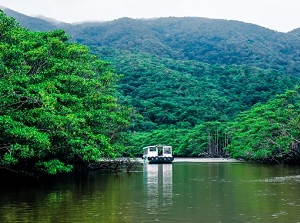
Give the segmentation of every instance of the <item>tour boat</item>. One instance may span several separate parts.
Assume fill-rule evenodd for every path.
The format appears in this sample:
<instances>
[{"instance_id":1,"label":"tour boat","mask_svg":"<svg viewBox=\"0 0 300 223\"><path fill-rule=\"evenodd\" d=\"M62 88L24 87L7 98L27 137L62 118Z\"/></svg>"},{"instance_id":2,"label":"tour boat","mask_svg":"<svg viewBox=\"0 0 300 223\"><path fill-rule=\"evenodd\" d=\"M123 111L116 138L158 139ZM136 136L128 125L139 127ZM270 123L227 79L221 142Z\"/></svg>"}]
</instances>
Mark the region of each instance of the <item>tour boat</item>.
<instances>
[{"instance_id":1,"label":"tour boat","mask_svg":"<svg viewBox=\"0 0 300 223\"><path fill-rule=\"evenodd\" d=\"M174 158L172 155L172 148L171 146L163 145L155 145L151 146L148 146L143 148L143 159L148 162L151 163L173 163L171 162L175 159Z\"/></svg>"}]
</instances>

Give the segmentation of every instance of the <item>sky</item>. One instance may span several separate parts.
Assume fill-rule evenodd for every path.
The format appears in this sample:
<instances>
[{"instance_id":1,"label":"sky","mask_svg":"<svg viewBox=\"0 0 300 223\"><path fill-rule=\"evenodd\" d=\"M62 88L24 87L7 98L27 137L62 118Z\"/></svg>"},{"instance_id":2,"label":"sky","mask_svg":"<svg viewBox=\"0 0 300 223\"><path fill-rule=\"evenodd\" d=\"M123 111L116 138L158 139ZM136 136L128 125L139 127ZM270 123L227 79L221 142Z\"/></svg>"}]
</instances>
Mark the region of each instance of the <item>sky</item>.
<instances>
[{"instance_id":1,"label":"sky","mask_svg":"<svg viewBox=\"0 0 300 223\"><path fill-rule=\"evenodd\" d=\"M184 17L188 16L203 17L215 19L222 19L242 21L259 25L271 29L282 32L287 32L300 27L300 0L0 0L0 5L11 9L26 15L33 16L43 16L70 23L86 21L109 21L123 17L138 18L148 18L167 17L171 16L178 17Z\"/></svg>"}]
</instances>

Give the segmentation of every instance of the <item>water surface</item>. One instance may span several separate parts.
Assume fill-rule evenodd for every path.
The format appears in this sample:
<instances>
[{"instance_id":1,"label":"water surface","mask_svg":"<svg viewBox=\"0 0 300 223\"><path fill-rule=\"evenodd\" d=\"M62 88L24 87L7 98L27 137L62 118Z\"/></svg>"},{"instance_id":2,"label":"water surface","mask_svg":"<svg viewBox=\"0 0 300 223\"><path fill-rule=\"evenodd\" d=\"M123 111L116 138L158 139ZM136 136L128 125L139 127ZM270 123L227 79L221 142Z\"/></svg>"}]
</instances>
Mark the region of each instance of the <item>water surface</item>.
<instances>
[{"instance_id":1,"label":"water surface","mask_svg":"<svg viewBox=\"0 0 300 223\"><path fill-rule=\"evenodd\" d=\"M0 223L15 222L53 222L57 223L70 222L88 223L93 222L110 222L115 223L128 222L232 222L300 222L300 168L277 165L273 166L268 166L245 163L217 163L176 162L172 164L141 164L143 171L130 173L110 174L102 174L94 172L84 175L75 175L34 183L20 183L13 185L6 185L2 181L0 203Z\"/></svg>"}]
</instances>

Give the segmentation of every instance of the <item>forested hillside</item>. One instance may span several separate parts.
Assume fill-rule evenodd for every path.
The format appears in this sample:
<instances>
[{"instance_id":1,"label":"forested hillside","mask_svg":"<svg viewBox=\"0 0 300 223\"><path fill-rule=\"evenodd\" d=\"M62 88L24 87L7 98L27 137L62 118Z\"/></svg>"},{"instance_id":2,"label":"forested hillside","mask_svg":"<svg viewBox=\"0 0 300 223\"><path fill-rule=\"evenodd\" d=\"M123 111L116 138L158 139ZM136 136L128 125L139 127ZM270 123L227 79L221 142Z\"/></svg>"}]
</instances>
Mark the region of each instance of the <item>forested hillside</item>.
<instances>
[{"instance_id":1,"label":"forested hillside","mask_svg":"<svg viewBox=\"0 0 300 223\"><path fill-rule=\"evenodd\" d=\"M299 83L299 79L276 70L270 69L262 69L245 65L229 65L223 66L215 64L214 65L190 60L177 60L158 57L147 54L130 53L129 51L120 51L98 47L91 50L101 58L112 63L115 68L124 75L120 80L119 88L124 98L124 103L135 108L138 113L143 115L143 119L134 123L134 130L151 130L159 128L166 128L171 126L191 128L200 123L210 121L227 121L231 120L240 112L248 109L258 102L266 102L279 93L283 93L286 89L293 88L296 83Z\"/></svg>"},{"instance_id":2,"label":"forested hillside","mask_svg":"<svg viewBox=\"0 0 300 223\"><path fill-rule=\"evenodd\" d=\"M253 116L249 116L245 119L241 118L259 108L267 108L271 106L274 111L288 112L290 108L284 103L272 103L280 95L286 95L289 89L294 90L299 83L300 73L300 41L299 28L289 33L281 33L252 24L234 21L199 18L171 18L137 19L124 18L108 22L73 24L51 24L58 28L66 30L72 37L69 41L74 41L89 46L92 52L101 59L110 62L117 73L122 74L118 86L118 91L116 95L122 104L133 108L136 114L127 132L126 151L122 154L129 155L139 155L143 146L151 144L171 144L174 148L174 154L180 156L225 156L229 155L248 159L285 161L279 157L299 158L297 141L299 137L299 125L289 123L299 119L298 110L293 110L293 119L283 115L281 120L294 131L285 131L287 135L276 133L272 127L275 121L266 117L265 121L257 123L257 132L262 132L263 140L253 144L252 152L242 152L244 148L231 146L239 144L239 140L247 142L241 135L247 134L251 139L252 135L237 126L242 125L247 129L254 127L248 125ZM28 17L19 16L18 21L29 29L40 29L33 23L28 23ZM288 102L288 106L296 106L299 97L295 97L293 103ZM272 147L265 147L267 141L273 142ZM258 156L264 147L268 151ZM253 112L258 116L266 113ZM279 142L284 138L284 143ZM278 126L280 121L276 120Z\"/></svg>"},{"instance_id":3,"label":"forested hillside","mask_svg":"<svg viewBox=\"0 0 300 223\"><path fill-rule=\"evenodd\" d=\"M190 17L182 18L171 17L167 18L145 19L137 19L123 18L107 22L99 22L76 24L54 23L51 25L65 30L78 42L90 46L95 46L109 47L122 50L128 50L132 52L148 53L156 56L184 60L194 60L214 64L245 64L262 68L274 68L292 74L298 75L300 68L300 56L299 51L300 37L297 30L287 33L282 33L252 24L236 21ZM49 21L44 20L44 27L36 24L32 21L43 21L40 19L21 15L10 10L6 9L5 12L14 17L24 26L33 30L37 30L54 29L49 25Z\"/></svg>"},{"instance_id":4,"label":"forested hillside","mask_svg":"<svg viewBox=\"0 0 300 223\"><path fill-rule=\"evenodd\" d=\"M299 53L300 38L289 34L276 32L259 26L236 21L218 20L202 18L164 18L144 20L137 20L126 18L115 20L116 21L94 24L84 24L65 27L68 32L72 34L77 41L84 44L109 47L136 52L140 52L152 54L157 56L185 60L195 60L215 64L244 64L266 68L270 68L281 69L289 73L297 74L300 70L300 57Z\"/></svg>"}]
</instances>

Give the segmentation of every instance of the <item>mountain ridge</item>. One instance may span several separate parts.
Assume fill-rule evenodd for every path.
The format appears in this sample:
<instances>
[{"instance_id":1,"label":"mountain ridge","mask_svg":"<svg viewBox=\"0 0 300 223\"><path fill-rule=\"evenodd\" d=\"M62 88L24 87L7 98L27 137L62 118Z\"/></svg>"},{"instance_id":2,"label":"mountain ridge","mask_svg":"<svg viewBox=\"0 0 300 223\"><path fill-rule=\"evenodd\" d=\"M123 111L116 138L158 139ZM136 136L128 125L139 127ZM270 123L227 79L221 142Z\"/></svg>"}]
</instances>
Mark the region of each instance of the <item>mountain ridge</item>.
<instances>
[{"instance_id":1,"label":"mountain ridge","mask_svg":"<svg viewBox=\"0 0 300 223\"><path fill-rule=\"evenodd\" d=\"M300 26L299 28L295 28L292 30L285 32L274 29L269 28L264 26L253 23L247 22L231 19L220 19L204 17L196 16L180 16L182 17L174 16L164 16L160 17L144 18L140 18L122 17L110 20L82 20L84 21L70 23L61 21L54 18L48 17L42 15L38 16L32 16L21 13L1 5L0 4L0 9L1 9L8 15L14 17L15 13L23 16L24 17L36 18L41 19L47 22L49 22L55 24L68 24L72 25L83 24L94 23L94 24L110 22L122 19L142 20L153 20L163 18L196 18L214 20L234 21L237 22L249 24L259 26L263 28L271 30L276 32L285 33L293 32L295 30L300 29Z\"/></svg>"},{"instance_id":2,"label":"mountain ridge","mask_svg":"<svg viewBox=\"0 0 300 223\"><path fill-rule=\"evenodd\" d=\"M47 31L57 29L57 26L56 26L48 21L45 20L45 19L34 17L28 16L18 12L2 6L0 6L0 9L7 15L16 19L16 21L20 23L20 25L33 31Z\"/></svg>"},{"instance_id":3,"label":"mountain ridge","mask_svg":"<svg viewBox=\"0 0 300 223\"><path fill-rule=\"evenodd\" d=\"M232 20L226 20L195 17L170 17L147 19L134 19L126 17L110 21L98 22L86 22L78 24L57 23L51 22L38 18L24 16L11 10L5 9L4 11L10 16L14 16L21 25L27 28L37 31L45 31L57 29L62 29L72 36L72 40L90 47L95 46L114 48L120 50L127 50L137 53L147 53L163 57L184 60L194 60L212 64L231 65L236 64L241 65L246 64L252 66L256 66L265 69L270 68L277 69L292 75L300 75L300 55L298 47L300 44L300 28L288 33L284 33L272 30L258 25Z\"/></svg>"},{"instance_id":4,"label":"mountain ridge","mask_svg":"<svg viewBox=\"0 0 300 223\"><path fill-rule=\"evenodd\" d=\"M195 17L183 18L176 18L162 18L147 20L139 20L124 18L100 24L82 24L75 26L68 26L64 27L66 31L72 35L77 42L90 46L97 45L135 52L149 53L155 55L177 59L196 60L202 62L222 64L226 65L239 64L246 64L263 68L269 68L282 69L284 66L284 72L296 74L300 72L300 57L298 51L298 47L300 44L300 35L295 35L295 33L282 33L261 27L257 25L234 21L208 19Z\"/></svg>"}]
</instances>

